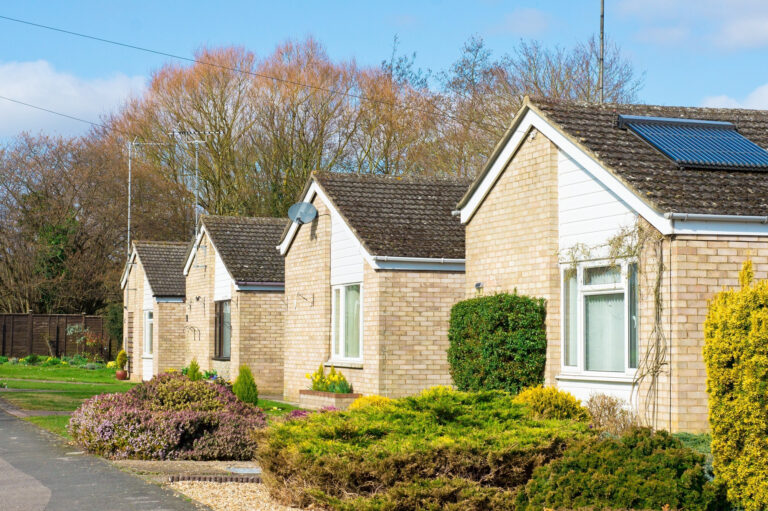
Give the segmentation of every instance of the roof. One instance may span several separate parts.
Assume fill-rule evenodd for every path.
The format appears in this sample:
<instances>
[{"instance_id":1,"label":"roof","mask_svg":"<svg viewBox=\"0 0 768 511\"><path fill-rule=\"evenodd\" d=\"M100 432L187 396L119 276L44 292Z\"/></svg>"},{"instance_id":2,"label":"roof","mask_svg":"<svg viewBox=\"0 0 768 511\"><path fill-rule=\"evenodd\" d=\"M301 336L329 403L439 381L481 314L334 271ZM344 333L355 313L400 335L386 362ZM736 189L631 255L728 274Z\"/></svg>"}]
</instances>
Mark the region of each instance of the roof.
<instances>
[{"instance_id":1,"label":"roof","mask_svg":"<svg viewBox=\"0 0 768 511\"><path fill-rule=\"evenodd\" d=\"M466 191L472 180L466 179L427 177L392 177L366 174L334 173L313 173L313 178L332 202L344 220L370 255L375 256L463 259L465 242L464 227L451 213L454 206Z\"/></svg>"},{"instance_id":2,"label":"roof","mask_svg":"<svg viewBox=\"0 0 768 511\"><path fill-rule=\"evenodd\" d=\"M682 168L630 130L619 129L618 115L632 115L732 122L740 133L764 149L768 148L768 111L757 110L612 104L598 104L539 98L527 99L517 118L523 116L529 107L536 110L575 143L579 145L659 213L683 213L752 216L768 216L768 174L761 170L727 170L696 168ZM459 204L464 206L472 192L492 166L489 162L469 192Z\"/></svg>"},{"instance_id":3,"label":"roof","mask_svg":"<svg viewBox=\"0 0 768 511\"><path fill-rule=\"evenodd\" d=\"M187 242L141 241L135 241L134 248L143 267L147 279L153 292L153 296L185 297L185 278L183 274L183 270L189 245Z\"/></svg>"},{"instance_id":4,"label":"roof","mask_svg":"<svg viewBox=\"0 0 768 511\"><path fill-rule=\"evenodd\" d=\"M201 222L232 278L238 283L284 283L284 259L275 249L288 222L285 218L216 216L202 216Z\"/></svg>"}]
</instances>

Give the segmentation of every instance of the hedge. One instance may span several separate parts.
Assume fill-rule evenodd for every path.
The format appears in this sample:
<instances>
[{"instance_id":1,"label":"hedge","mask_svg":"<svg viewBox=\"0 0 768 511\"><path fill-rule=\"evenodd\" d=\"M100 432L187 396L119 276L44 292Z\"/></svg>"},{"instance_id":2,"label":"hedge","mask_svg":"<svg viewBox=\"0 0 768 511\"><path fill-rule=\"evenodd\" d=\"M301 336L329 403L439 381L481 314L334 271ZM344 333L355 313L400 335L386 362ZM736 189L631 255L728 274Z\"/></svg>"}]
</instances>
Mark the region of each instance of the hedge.
<instances>
[{"instance_id":1,"label":"hedge","mask_svg":"<svg viewBox=\"0 0 768 511\"><path fill-rule=\"evenodd\" d=\"M707 391L709 395L709 419L712 436L712 451L715 474L727 485L729 499L747 511L768 509L768 281L752 282L752 264L748 260L740 273L741 289L722 291L711 300L705 324L704 358L707 370Z\"/></svg>"},{"instance_id":2,"label":"hedge","mask_svg":"<svg viewBox=\"0 0 768 511\"><path fill-rule=\"evenodd\" d=\"M460 301L452 308L450 321L448 358L454 382L459 389L467 391L482 390L504 390L515 394L524 388L542 384L546 357L545 300L516 294L497 294Z\"/></svg>"}]
</instances>

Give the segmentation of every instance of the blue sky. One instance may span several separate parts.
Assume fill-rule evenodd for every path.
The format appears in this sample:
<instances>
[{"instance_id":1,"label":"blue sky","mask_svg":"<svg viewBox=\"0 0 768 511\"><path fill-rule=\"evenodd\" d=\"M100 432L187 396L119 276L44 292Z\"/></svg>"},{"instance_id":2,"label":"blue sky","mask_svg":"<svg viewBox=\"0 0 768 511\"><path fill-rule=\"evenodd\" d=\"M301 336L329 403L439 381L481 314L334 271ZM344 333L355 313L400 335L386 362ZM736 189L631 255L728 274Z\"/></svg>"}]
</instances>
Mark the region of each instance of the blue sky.
<instances>
[{"instance_id":1,"label":"blue sky","mask_svg":"<svg viewBox=\"0 0 768 511\"><path fill-rule=\"evenodd\" d=\"M522 38L535 38L547 45L570 46L598 31L599 0L503 1L301 1L103 1L29 1L0 3L0 14L188 56L199 46L242 45L260 55L270 54L278 43L312 34L324 44L333 59L355 58L361 65L376 65L390 54L394 35L399 36L401 52L416 52L416 64L422 68L445 69L456 59L464 42L473 35L482 36L497 57L510 50ZM606 0L606 31L620 46L638 71L645 72L645 84L638 97L644 103L768 108L768 0ZM168 59L157 56L0 20L0 94L92 120L120 105L131 94L139 94L150 74ZM0 101L0 136L6 137L23 130L70 134L84 132L82 125Z\"/></svg>"}]
</instances>

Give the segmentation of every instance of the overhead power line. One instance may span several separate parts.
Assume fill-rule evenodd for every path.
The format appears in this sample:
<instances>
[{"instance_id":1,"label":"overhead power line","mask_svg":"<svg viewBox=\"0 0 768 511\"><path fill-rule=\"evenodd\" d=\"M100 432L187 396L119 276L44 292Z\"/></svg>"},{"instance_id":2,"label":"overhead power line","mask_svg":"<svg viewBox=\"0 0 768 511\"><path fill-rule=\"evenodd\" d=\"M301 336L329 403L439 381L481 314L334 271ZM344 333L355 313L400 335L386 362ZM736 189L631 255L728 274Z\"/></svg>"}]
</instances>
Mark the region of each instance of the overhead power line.
<instances>
[{"instance_id":1,"label":"overhead power line","mask_svg":"<svg viewBox=\"0 0 768 511\"><path fill-rule=\"evenodd\" d=\"M104 43L193 63L209 66L229 71L236 72L288 84L352 98L362 101L381 104L397 108L431 114L437 113L441 116L454 120L475 122L479 128L495 136L497 132L486 127L483 122L458 117L444 111L435 106L432 107L434 111L430 111L422 108L405 105L400 105L394 102L372 98L359 94L306 83L271 75L256 72L236 67L227 66L213 62L198 59L113 40L20 19L7 16L0 15L0 19L83 38Z\"/></svg>"},{"instance_id":2,"label":"overhead power line","mask_svg":"<svg viewBox=\"0 0 768 511\"><path fill-rule=\"evenodd\" d=\"M52 114L94 126L112 130L120 133L128 135L128 134L118 129L85 119L60 112L25 102L15 99L0 95L0 99L34 109Z\"/></svg>"}]
</instances>

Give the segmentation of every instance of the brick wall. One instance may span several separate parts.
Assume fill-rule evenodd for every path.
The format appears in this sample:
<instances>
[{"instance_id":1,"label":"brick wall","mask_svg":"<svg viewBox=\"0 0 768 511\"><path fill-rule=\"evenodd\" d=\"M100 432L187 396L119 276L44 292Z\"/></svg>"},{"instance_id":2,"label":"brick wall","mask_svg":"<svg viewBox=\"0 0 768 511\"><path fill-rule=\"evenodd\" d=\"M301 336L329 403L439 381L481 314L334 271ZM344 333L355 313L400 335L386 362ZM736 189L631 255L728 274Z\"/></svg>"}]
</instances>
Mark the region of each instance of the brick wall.
<instances>
[{"instance_id":1,"label":"brick wall","mask_svg":"<svg viewBox=\"0 0 768 511\"><path fill-rule=\"evenodd\" d=\"M476 296L475 283L482 282L484 295L499 292L512 292L516 289L519 293L547 299L547 315L546 322L548 346L547 351L546 382L552 385L560 369L561 358L560 327L560 276L558 262L558 182L557 167L558 149L545 137L539 133L535 138L528 137L466 227L466 297Z\"/></svg>"},{"instance_id":2,"label":"brick wall","mask_svg":"<svg viewBox=\"0 0 768 511\"><path fill-rule=\"evenodd\" d=\"M215 251L206 233L202 238L186 278L186 329L185 336L187 349L184 364L186 365L195 357L202 370L213 369L212 359L214 352L214 334L215 318L214 291L215 261Z\"/></svg>"},{"instance_id":3,"label":"brick wall","mask_svg":"<svg viewBox=\"0 0 768 511\"><path fill-rule=\"evenodd\" d=\"M232 316L232 339L230 369L231 378L236 378L240 365L247 365L251 370L261 395L282 396L283 392L283 340L284 328L283 315L285 307L284 292L244 292L233 293L231 312Z\"/></svg>"},{"instance_id":4,"label":"brick wall","mask_svg":"<svg viewBox=\"0 0 768 511\"><path fill-rule=\"evenodd\" d=\"M309 381L305 378L305 374L314 372L318 366L328 360L330 353L330 316L331 312L330 291L330 247L331 225L329 211L319 198L315 198L312 202L318 210L318 216L313 222L300 227L285 258L285 298L286 304L284 324L284 398L290 401L298 402L300 389L307 388Z\"/></svg>"},{"instance_id":5,"label":"brick wall","mask_svg":"<svg viewBox=\"0 0 768 511\"><path fill-rule=\"evenodd\" d=\"M128 335L129 327L128 323L129 313L132 313L133 321L133 328L132 351L130 364L131 374L131 380L136 381L141 381L142 373L143 335L143 306L144 280L144 271L142 266L137 259L131 268L123 293L124 299L124 322L123 327L124 343L128 341Z\"/></svg>"},{"instance_id":6,"label":"brick wall","mask_svg":"<svg viewBox=\"0 0 768 511\"><path fill-rule=\"evenodd\" d=\"M154 302L154 359L153 370L155 375L165 372L169 369L180 369L185 365L187 349L185 334L185 302Z\"/></svg>"}]
</instances>

